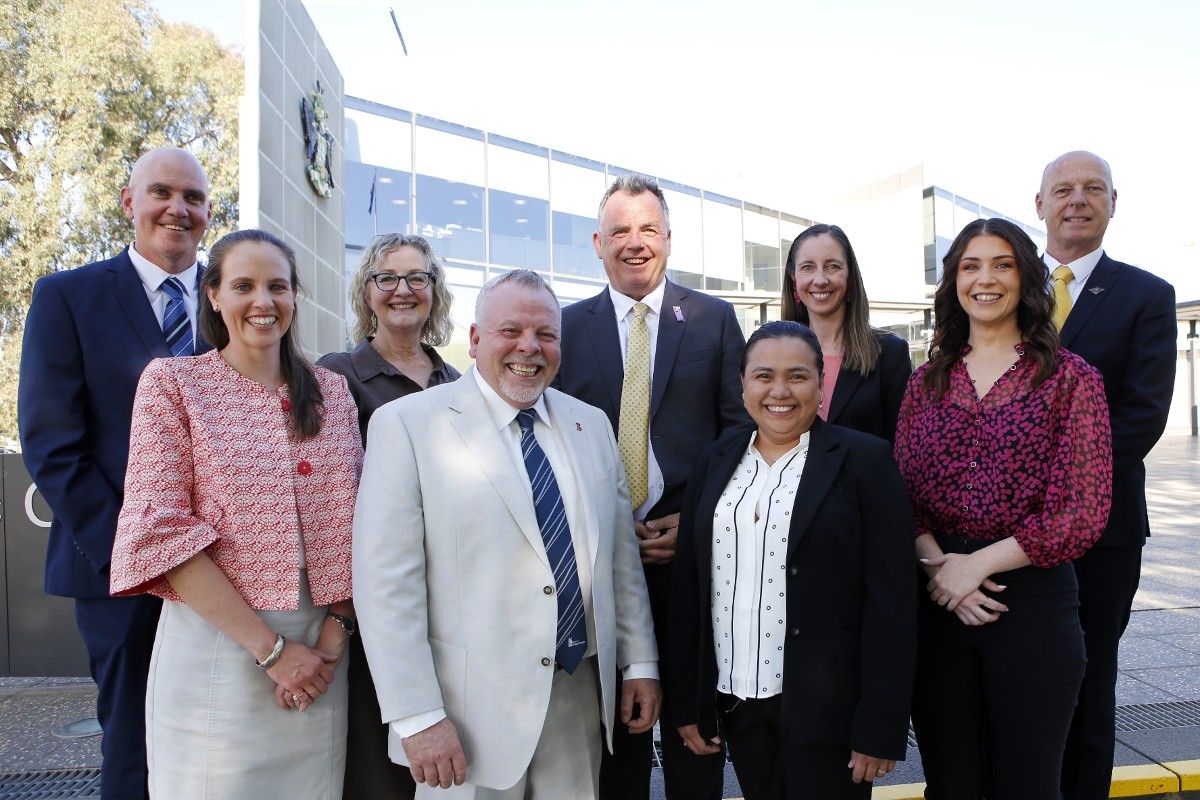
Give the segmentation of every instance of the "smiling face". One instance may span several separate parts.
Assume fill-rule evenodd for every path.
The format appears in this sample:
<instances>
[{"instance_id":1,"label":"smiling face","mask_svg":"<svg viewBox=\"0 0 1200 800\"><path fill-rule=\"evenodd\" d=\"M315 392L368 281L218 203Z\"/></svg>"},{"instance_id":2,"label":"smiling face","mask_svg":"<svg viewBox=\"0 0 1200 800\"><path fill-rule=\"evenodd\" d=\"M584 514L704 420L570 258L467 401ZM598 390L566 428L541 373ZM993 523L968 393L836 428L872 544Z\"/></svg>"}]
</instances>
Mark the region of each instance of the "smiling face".
<instances>
[{"instance_id":1,"label":"smiling face","mask_svg":"<svg viewBox=\"0 0 1200 800\"><path fill-rule=\"evenodd\" d=\"M821 234L804 240L796 253L792 268L795 303L804 305L811 317L831 317L844 313L848 281L848 266L845 252L841 244L831 235Z\"/></svg>"},{"instance_id":2,"label":"smiling face","mask_svg":"<svg viewBox=\"0 0 1200 800\"><path fill-rule=\"evenodd\" d=\"M801 435L811 428L821 403L821 381L814 350L800 338L781 336L757 341L746 355L746 368L741 377L744 405L758 427L759 437L779 448L789 448L797 443Z\"/></svg>"},{"instance_id":3,"label":"smiling face","mask_svg":"<svg viewBox=\"0 0 1200 800\"><path fill-rule=\"evenodd\" d=\"M618 190L608 198L601 213L598 231L593 236L593 243L596 254L602 260L609 282L615 290L636 300L641 300L658 286L664 275L671 247L670 231L663 206L653 192L645 191L635 195Z\"/></svg>"},{"instance_id":4,"label":"smiling face","mask_svg":"<svg viewBox=\"0 0 1200 800\"><path fill-rule=\"evenodd\" d=\"M134 246L138 253L167 272L179 273L195 262L197 248L211 218L211 207L209 182L202 168L195 158L185 151L173 148L162 148L147 153L138 160L132 171L129 185L121 190L121 204L127 217L133 222L135 234Z\"/></svg>"},{"instance_id":5,"label":"smiling face","mask_svg":"<svg viewBox=\"0 0 1200 800\"><path fill-rule=\"evenodd\" d=\"M1018 329L1017 314L1020 302L1021 281L1013 248L1004 238L992 235L980 235L972 239L967 245L958 263L956 275L956 288L959 302L967 315L973 330L978 326L999 327Z\"/></svg>"},{"instance_id":6,"label":"smiling face","mask_svg":"<svg viewBox=\"0 0 1200 800\"><path fill-rule=\"evenodd\" d=\"M406 281L401 281L393 291L384 291L378 288L373 281L368 280L366 288L368 305L378 320L380 331L414 340L418 339L432 309L433 289L431 284L420 290L412 290ZM431 272L423 254L417 248L405 245L387 254L375 273L391 273L403 276L416 272Z\"/></svg>"},{"instance_id":7,"label":"smiling face","mask_svg":"<svg viewBox=\"0 0 1200 800\"><path fill-rule=\"evenodd\" d=\"M270 242L244 241L235 245L226 253L221 266L221 283L215 288L207 287L208 301L218 310L229 333L229 348L239 351L268 349L278 353L281 338L292 322L296 297L291 278L291 267L285 255Z\"/></svg>"},{"instance_id":8,"label":"smiling face","mask_svg":"<svg viewBox=\"0 0 1200 800\"><path fill-rule=\"evenodd\" d=\"M561 317L558 303L548 291L509 282L494 286L486 296L479 319L470 327L470 354L476 361L476 368L484 379L506 402L517 408L530 408L551 383L560 365L560 335Z\"/></svg>"},{"instance_id":9,"label":"smiling face","mask_svg":"<svg viewBox=\"0 0 1200 800\"><path fill-rule=\"evenodd\" d=\"M1101 159L1089 153L1080 152L1063 155L1047 167L1035 203L1039 218L1046 222L1048 238L1047 251L1061 262L1068 263L1101 247L1106 228L1115 211L1117 194L1112 185L1111 173L1107 164Z\"/></svg>"}]
</instances>

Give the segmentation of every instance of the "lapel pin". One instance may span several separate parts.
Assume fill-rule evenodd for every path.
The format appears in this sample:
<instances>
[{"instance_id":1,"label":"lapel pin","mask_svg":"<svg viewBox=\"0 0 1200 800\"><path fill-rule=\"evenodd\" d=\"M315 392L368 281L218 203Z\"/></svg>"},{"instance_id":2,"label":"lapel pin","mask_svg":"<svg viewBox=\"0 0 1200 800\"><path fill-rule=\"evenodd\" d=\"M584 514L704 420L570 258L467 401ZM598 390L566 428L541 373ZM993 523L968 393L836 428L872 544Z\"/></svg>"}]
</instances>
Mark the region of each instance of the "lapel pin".
<instances>
[{"instance_id":1,"label":"lapel pin","mask_svg":"<svg viewBox=\"0 0 1200 800\"><path fill-rule=\"evenodd\" d=\"M672 306L672 307L676 320L681 323L685 321L685 318L681 307L677 305Z\"/></svg>"},{"instance_id":2,"label":"lapel pin","mask_svg":"<svg viewBox=\"0 0 1200 800\"><path fill-rule=\"evenodd\" d=\"M582 428L581 423L577 422L575 422L575 426L576 430L581 432Z\"/></svg>"},{"instance_id":3,"label":"lapel pin","mask_svg":"<svg viewBox=\"0 0 1200 800\"><path fill-rule=\"evenodd\" d=\"M1094 295L1098 295L1104 292L1106 288L1100 287L1091 287L1088 291Z\"/></svg>"}]
</instances>

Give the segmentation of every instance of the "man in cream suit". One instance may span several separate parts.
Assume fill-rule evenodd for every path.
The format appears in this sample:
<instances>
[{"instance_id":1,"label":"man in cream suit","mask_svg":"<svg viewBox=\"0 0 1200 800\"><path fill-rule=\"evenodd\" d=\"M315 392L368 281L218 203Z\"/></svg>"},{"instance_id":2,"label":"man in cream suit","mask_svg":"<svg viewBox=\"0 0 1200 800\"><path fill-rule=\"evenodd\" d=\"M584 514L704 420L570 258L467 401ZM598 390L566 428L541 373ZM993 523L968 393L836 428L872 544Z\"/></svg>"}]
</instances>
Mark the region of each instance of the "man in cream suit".
<instances>
[{"instance_id":1,"label":"man in cream suit","mask_svg":"<svg viewBox=\"0 0 1200 800\"><path fill-rule=\"evenodd\" d=\"M391 725L390 755L412 769L420 797L569 800L596 797L602 730L612 741L615 667L624 670L620 721L648 731L658 717L660 694L650 612L623 468L610 425L602 412L548 387L559 367L560 307L551 289L536 273L517 269L489 282L480 292L469 340L476 363L461 379L384 405L372 418L354 525L354 571L356 607L384 721Z\"/></svg>"}]
</instances>

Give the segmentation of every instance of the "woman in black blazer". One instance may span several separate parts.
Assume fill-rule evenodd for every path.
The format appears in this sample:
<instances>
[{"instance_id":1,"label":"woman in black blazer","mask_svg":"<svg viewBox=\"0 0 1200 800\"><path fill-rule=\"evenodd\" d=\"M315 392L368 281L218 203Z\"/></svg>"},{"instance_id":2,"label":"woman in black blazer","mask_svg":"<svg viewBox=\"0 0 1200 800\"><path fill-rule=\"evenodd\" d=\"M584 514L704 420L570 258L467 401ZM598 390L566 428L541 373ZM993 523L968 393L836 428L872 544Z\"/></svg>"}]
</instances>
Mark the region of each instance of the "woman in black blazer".
<instances>
[{"instance_id":1,"label":"woman in black blazer","mask_svg":"<svg viewBox=\"0 0 1200 800\"><path fill-rule=\"evenodd\" d=\"M700 454L685 493L673 574L667 687L685 747L702 755L719 753L718 737L726 742L746 800L868 798L873 780L887 774L905 754L916 639L916 590L912 520L906 490L885 441L818 420L823 363L818 340L808 327L784 320L761 326L750 338L741 366L744 403L755 424L730 431Z\"/></svg>"},{"instance_id":2,"label":"woman in black blazer","mask_svg":"<svg viewBox=\"0 0 1200 800\"><path fill-rule=\"evenodd\" d=\"M856 256L846 234L839 226L819 224L808 227L794 241L788 253L782 291L782 318L810 326L817 335L825 358L825 398L818 415L828 421L893 441L900 404L912 368L907 343L896 335L870 326L868 300Z\"/></svg>"}]
</instances>

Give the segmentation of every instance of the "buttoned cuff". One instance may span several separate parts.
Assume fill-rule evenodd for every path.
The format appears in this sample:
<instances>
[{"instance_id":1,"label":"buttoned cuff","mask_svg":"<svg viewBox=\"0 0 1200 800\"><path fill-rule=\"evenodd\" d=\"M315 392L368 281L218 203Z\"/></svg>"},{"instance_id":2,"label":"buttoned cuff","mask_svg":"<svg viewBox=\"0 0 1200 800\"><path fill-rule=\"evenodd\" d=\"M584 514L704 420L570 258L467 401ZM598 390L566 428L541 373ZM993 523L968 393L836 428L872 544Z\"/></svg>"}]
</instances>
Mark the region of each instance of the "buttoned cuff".
<instances>
[{"instance_id":1,"label":"buttoned cuff","mask_svg":"<svg viewBox=\"0 0 1200 800\"><path fill-rule=\"evenodd\" d=\"M648 679L659 680L659 672L657 662L639 662L628 665L622 672L623 680Z\"/></svg>"},{"instance_id":2,"label":"buttoned cuff","mask_svg":"<svg viewBox=\"0 0 1200 800\"><path fill-rule=\"evenodd\" d=\"M395 720L390 723L391 729L402 738L407 738L423 731L446 718L444 708L440 708Z\"/></svg>"}]
</instances>

